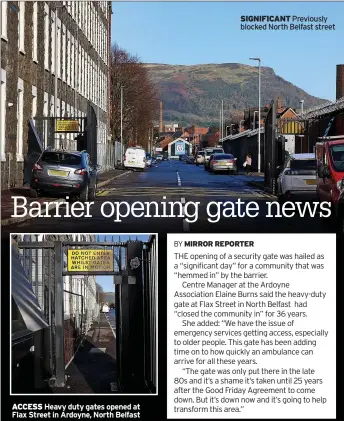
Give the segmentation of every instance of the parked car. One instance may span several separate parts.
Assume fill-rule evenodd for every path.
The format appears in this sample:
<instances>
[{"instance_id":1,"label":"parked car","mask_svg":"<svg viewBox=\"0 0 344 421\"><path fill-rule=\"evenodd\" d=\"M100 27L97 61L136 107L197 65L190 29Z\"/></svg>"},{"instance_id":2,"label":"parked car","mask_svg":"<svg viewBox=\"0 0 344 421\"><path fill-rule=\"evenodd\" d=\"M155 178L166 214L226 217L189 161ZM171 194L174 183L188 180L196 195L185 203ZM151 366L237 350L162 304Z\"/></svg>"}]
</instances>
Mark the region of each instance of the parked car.
<instances>
[{"instance_id":1,"label":"parked car","mask_svg":"<svg viewBox=\"0 0 344 421\"><path fill-rule=\"evenodd\" d=\"M85 151L70 151L48 148L42 154L34 166L32 171L32 175L30 185L30 195L35 198L47 192L54 192L70 196L72 198L78 197L82 201L92 200L96 197L97 181L97 175L100 165L92 165L89 154Z\"/></svg>"},{"instance_id":2,"label":"parked car","mask_svg":"<svg viewBox=\"0 0 344 421\"><path fill-rule=\"evenodd\" d=\"M110 309L108 305L106 304L105 303L102 307L101 312L104 313L109 313Z\"/></svg>"},{"instance_id":3,"label":"parked car","mask_svg":"<svg viewBox=\"0 0 344 421\"><path fill-rule=\"evenodd\" d=\"M166 152L163 152L162 156L163 156L162 160L164 161L168 161L169 157L168 156L168 151L164 151Z\"/></svg>"},{"instance_id":4,"label":"parked car","mask_svg":"<svg viewBox=\"0 0 344 421\"><path fill-rule=\"evenodd\" d=\"M202 150L197 153L195 161L196 161L196 166L198 166L202 164L204 164L204 160L205 152Z\"/></svg>"},{"instance_id":5,"label":"parked car","mask_svg":"<svg viewBox=\"0 0 344 421\"><path fill-rule=\"evenodd\" d=\"M156 161L156 157L152 156L151 161L152 159L152 166L155 165L157 160Z\"/></svg>"},{"instance_id":6,"label":"parked car","mask_svg":"<svg viewBox=\"0 0 344 421\"><path fill-rule=\"evenodd\" d=\"M195 157L192 155L188 155L186 159L186 163L191 164L193 164L195 161Z\"/></svg>"},{"instance_id":7,"label":"parked car","mask_svg":"<svg viewBox=\"0 0 344 421\"><path fill-rule=\"evenodd\" d=\"M314 153L303 153L301 154L291 154L287 159L277 179L277 194L280 202L289 201L295 199L303 201L316 201L316 189L317 185L316 178L316 161Z\"/></svg>"},{"instance_id":8,"label":"parked car","mask_svg":"<svg viewBox=\"0 0 344 421\"><path fill-rule=\"evenodd\" d=\"M332 215L337 219L343 219L344 193L343 194L344 164L344 137L340 139L333 139L329 138L328 140L317 142L315 147L316 151L317 166L316 187L317 197L320 202L331 202Z\"/></svg>"},{"instance_id":9,"label":"parked car","mask_svg":"<svg viewBox=\"0 0 344 421\"><path fill-rule=\"evenodd\" d=\"M152 167L152 158L150 154L148 153L146 153L146 166L148 167Z\"/></svg>"},{"instance_id":10,"label":"parked car","mask_svg":"<svg viewBox=\"0 0 344 421\"><path fill-rule=\"evenodd\" d=\"M204 168L205 170L209 170L209 164L210 156L214 154L224 154L224 152L223 148L215 147L217 148L208 148L204 149L205 154L204 157Z\"/></svg>"},{"instance_id":11,"label":"parked car","mask_svg":"<svg viewBox=\"0 0 344 421\"><path fill-rule=\"evenodd\" d=\"M159 154L157 155L156 156L156 160L158 161L162 161L163 159L163 155Z\"/></svg>"},{"instance_id":12,"label":"parked car","mask_svg":"<svg viewBox=\"0 0 344 421\"><path fill-rule=\"evenodd\" d=\"M146 166L146 152L143 148L137 147L129 147L126 151L123 160L125 169L137 169L143 171L145 170Z\"/></svg>"},{"instance_id":13,"label":"parked car","mask_svg":"<svg viewBox=\"0 0 344 421\"><path fill-rule=\"evenodd\" d=\"M181 161L185 162L187 159L187 155L185 154L179 156L179 161Z\"/></svg>"},{"instance_id":14,"label":"parked car","mask_svg":"<svg viewBox=\"0 0 344 421\"><path fill-rule=\"evenodd\" d=\"M222 172L227 171L225 172L232 173L237 172L237 158L236 158L231 154L216 154L212 155L209 161L209 171L214 173L218 172Z\"/></svg>"}]
</instances>

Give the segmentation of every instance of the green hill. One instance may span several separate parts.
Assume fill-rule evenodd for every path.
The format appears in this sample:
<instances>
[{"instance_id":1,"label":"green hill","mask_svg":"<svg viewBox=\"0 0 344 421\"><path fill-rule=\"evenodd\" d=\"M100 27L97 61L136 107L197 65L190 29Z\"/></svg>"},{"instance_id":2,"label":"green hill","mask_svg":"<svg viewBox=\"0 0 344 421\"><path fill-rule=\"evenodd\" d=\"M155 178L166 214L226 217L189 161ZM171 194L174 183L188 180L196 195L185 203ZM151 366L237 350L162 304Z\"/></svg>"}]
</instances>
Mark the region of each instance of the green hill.
<instances>
[{"instance_id":1,"label":"green hill","mask_svg":"<svg viewBox=\"0 0 344 421\"><path fill-rule=\"evenodd\" d=\"M163 115L164 121L178 121L186 123L207 124L218 123L219 117L221 100L224 99L225 118L229 118L230 111L235 114L240 110L258 105L258 74L257 67L233 63L207 64L186 66L182 65L144 64L149 70L150 78L157 86L160 98L163 103ZM280 96L283 105L299 108L301 99L304 100L305 109L321 104L325 100L309 95L303 90L275 74L274 69L267 67L261 67L261 106L265 105Z\"/></svg>"}]
</instances>

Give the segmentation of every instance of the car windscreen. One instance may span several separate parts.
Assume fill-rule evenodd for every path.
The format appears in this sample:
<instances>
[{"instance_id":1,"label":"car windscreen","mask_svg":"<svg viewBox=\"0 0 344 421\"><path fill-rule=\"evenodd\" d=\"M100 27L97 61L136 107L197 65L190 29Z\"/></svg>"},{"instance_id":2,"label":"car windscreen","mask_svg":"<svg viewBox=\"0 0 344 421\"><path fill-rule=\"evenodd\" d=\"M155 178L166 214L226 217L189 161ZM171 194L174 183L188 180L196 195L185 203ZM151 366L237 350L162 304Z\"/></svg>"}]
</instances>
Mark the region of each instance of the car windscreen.
<instances>
[{"instance_id":1,"label":"car windscreen","mask_svg":"<svg viewBox=\"0 0 344 421\"><path fill-rule=\"evenodd\" d=\"M339 172L344 172L344 144L340 145L334 145L330 147L330 151L332 163L335 170Z\"/></svg>"},{"instance_id":2,"label":"car windscreen","mask_svg":"<svg viewBox=\"0 0 344 421\"><path fill-rule=\"evenodd\" d=\"M303 159L300 159L296 160L292 160L290 164L290 169L292 174L295 175L316 175L316 160L314 159L307 159L301 160Z\"/></svg>"},{"instance_id":3,"label":"car windscreen","mask_svg":"<svg viewBox=\"0 0 344 421\"><path fill-rule=\"evenodd\" d=\"M80 165L81 161L81 156L73 154L61 152L44 152L40 160L43 162L48 163L54 163L62 165Z\"/></svg>"},{"instance_id":4,"label":"car windscreen","mask_svg":"<svg viewBox=\"0 0 344 421\"><path fill-rule=\"evenodd\" d=\"M206 151L206 155L209 156L213 155L214 154L218 154L223 153L223 150L221 149L212 149L214 150Z\"/></svg>"},{"instance_id":5,"label":"car windscreen","mask_svg":"<svg viewBox=\"0 0 344 421\"><path fill-rule=\"evenodd\" d=\"M204 156L204 152L203 151L199 151L201 152L198 152L198 156Z\"/></svg>"},{"instance_id":6,"label":"car windscreen","mask_svg":"<svg viewBox=\"0 0 344 421\"><path fill-rule=\"evenodd\" d=\"M233 155L229 154L215 154L213 159L220 160L230 160L234 159Z\"/></svg>"}]
</instances>

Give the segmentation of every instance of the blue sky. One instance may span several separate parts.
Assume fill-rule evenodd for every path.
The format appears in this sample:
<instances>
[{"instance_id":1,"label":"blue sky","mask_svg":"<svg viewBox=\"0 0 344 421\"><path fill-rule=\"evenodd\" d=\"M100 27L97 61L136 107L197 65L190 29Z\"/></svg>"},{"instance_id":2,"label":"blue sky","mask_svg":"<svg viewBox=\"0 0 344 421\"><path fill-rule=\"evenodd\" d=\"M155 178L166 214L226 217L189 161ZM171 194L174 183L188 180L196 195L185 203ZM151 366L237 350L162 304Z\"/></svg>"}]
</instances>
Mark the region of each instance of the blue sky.
<instances>
[{"instance_id":1,"label":"blue sky","mask_svg":"<svg viewBox=\"0 0 344 421\"><path fill-rule=\"evenodd\" d=\"M335 100L336 64L344 64L344 50L342 46L344 35L344 2L234 2L133 2L113 2L112 31L112 40L133 54L137 54L143 62L175 64L231 63L253 64L249 57L261 57L263 66L272 67L278 75L296 85L312 95L331 100ZM240 15L277 15L324 16L328 18L327 24L335 24L336 31L241 31L240 26Z\"/></svg>"},{"instance_id":2,"label":"blue sky","mask_svg":"<svg viewBox=\"0 0 344 421\"><path fill-rule=\"evenodd\" d=\"M104 241L113 241L115 242L122 241L124 242L130 239L132 240L136 240L136 238L141 241L145 242L149 240L149 235L138 235L134 234L126 235L121 235L123 234L118 235L110 234L106 235L102 234L103 235L99 235L99 240L98 239L96 240L101 242ZM96 276L96 282L103 287L104 292L114 292L113 276Z\"/></svg>"}]
</instances>

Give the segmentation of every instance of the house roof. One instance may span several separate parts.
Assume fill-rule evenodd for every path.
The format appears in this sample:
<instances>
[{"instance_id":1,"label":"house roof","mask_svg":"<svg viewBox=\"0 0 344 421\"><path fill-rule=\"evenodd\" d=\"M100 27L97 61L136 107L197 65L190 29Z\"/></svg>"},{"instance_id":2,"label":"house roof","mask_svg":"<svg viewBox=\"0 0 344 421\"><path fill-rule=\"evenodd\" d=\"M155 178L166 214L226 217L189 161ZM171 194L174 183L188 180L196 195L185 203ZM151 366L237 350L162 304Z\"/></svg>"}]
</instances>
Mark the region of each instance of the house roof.
<instances>
[{"instance_id":1,"label":"house roof","mask_svg":"<svg viewBox=\"0 0 344 421\"><path fill-rule=\"evenodd\" d=\"M329 102L325 103L306 111L303 115L304 120L305 119L310 119L333 113L334 112L340 111L344 111L344 97L343 97L338 100L334 102Z\"/></svg>"}]
</instances>

